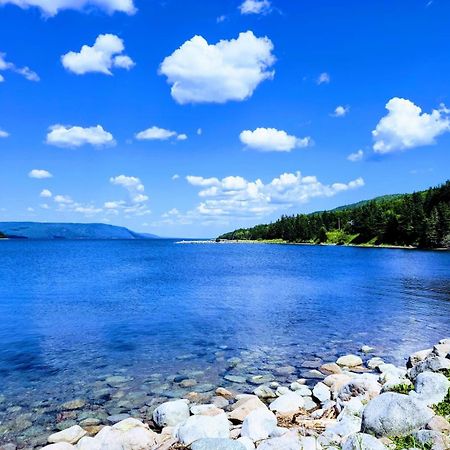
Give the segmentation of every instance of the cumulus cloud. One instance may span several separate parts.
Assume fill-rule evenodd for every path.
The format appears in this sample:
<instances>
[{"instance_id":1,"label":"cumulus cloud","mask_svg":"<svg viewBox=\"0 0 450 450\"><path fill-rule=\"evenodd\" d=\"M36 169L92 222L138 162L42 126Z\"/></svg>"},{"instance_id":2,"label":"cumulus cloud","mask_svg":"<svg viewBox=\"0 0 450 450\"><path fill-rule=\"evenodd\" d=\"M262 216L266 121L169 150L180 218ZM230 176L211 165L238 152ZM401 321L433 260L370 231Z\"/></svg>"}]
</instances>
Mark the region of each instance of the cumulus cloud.
<instances>
[{"instance_id":1,"label":"cumulus cloud","mask_svg":"<svg viewBox=\"0 0 450 450\"><path fill-rule=\"evenodd\" d=\"M332 115L334 117L343 117L349 113L350 109L350 107L348 106L344 106L340 105L336 107Z\"/></svg>"},{"instance_id":2,"label":"cumulus cloud","mask_svg":"<svg viewBox=\"0 0 450 450\"><path fill-rule=\"evenodd\" d=\"M166 216L166 223L191 223L192 221L206 218L212 221L223 220L229 218L252 218L262 216L308 202L314 198L323 197L331 197L339 193L358 188L364 185L364 181L361 177L346 183L338 182L330 184L321 183L315 176L304 176L299 172L294 173L284 173L265 184L261 179L251 181L239 176L230 176L220 179L216 177L187 176L186 180L191 185L199 188L198 196L203 200L195 209L184 213L177 212Z\"/></svg>"},{"instance_id":3,"label":"cumulus cloud","mask_svg":"<svg viewBox=\"0 0 450 450\"><path fill-rule=\"evenodd\" d=\"M4 53L0 53L0 72L5 71L10 71L17 74L21 75L25 78L30 81L39 81L40 79L36 72L32 71L29 67L25 66L26 67L18 67L13 63L9 62L5 59L7 55ZM2 82L6 79L0 73L0 82ZM2 1L0 0L0 6Z\"/></svg>"},{"instance_id":4,"label":"cumulus cloud","mask_svg":"<svg viewBox=\"0 0 450 450\"><path fill-rule=\"evenodd\" d=\"M375 152L382 154L388 153L400 150L405 150L417 147L435 144L436 138L440 135L450 131L449 110L442 104L439 109L434 109L430 114L422 112L422 109L409 100L396 97L390 100L385 106L389 113L381 119L372 133L374 140L373 148Z\"/></svg>"},{"instance_id":5,"label":"cumulus cloud","mask_svg":"<svg viewBox=\"0 0 450 450\"><path fill-rule=\"evenodd\" d=\"M9 136L9 133L5 131L0 128L0 138L5 138Z\"/></svg>"},{"instance_id":6,"label":"cumulus cloud","mask_svg":"<svg viewBox=\"0 0 450 450\"><path fill-rule=\"evenodd\" d=\"M171 95L179 104L196 103L224 103L228 101L242 101L250 97L259 84L264 80L273 78L274 72L270 68L275 62L272 42L266 37L258 38L250 31L239 34L238 39L222 40L215 44L210 44L201 36L195 36L170 55L164 59L160 67L160 73L166 76L171 88Z\"/></svg>"},{"instance_id":7,"label":"cumulus cloud","mask_svg":"<svg viewBox=\"0 0 450 450\"><path fill-rule=\"evenodd\" d=\"M329 74L326 72L324 72L320 74L317 79L316 82L318 85L325 84L326 84L330 83L331 79Z\"/></svg>"},{"instance_id":8,"label":"cumulus cloud","mask_svg":"<svg viewBox=\"0 0 450 450\"><path fill-rule=\"evenodd\" d=\"M188 138L186 134L182 133L183 134L178 134L177 132L155 126L153 126L136 134L136 139L141 140L167 140L171 138L175 138L178 140L185 140Z\"/></svg>"},{"instance_id":9,"label":"cumulus cloud","mask_svg":"<svg viewBox=\"0 0 450 450\"><path fill-rule=\"evenodd\" d=\"M179 174L174 174L171 178L172 180L176 180L180 178Z\"/></svg>"},{"instance_id":10,"label":"cumulus cloud","mask_svg":"<svg viewBox=\"0 0 450 450\"><path fill-rule=\"evenodd\" d=\"M112 75L112 68L120 68L128 70L132 68L135 64L131 58L123 53L125 49L123 41L118 36L111 34L104 34L98 36L93 46L83 45L80 52L69 52L61 57L61 61L63 65L67 70L79 75L85 74L91 72L102 73L108 75Z\"/></svg>"},{"instance_id":11,"label":"cumulus cloud","mask_svg":"<svg viewBox=\"0 0 450 450\"><path fill-rule=\"evenodd\" d=\"M136 11L132 0L0 0L0 5L12 4L20 7L24 9L31 7L37 7L47 16L55 16L59 11L67 9L82 10L89 10L89 8L96 7L105 11L108 13L121 12L132 14Z\"/></svg>"},{"instance_id":12,"label":"cumulus cloud","mask_svg":"<svg viewBox=\"0 0 450 450\"><path fill-rule=\"evenodd\" d=\"M52 193L51 191L47 189L43 189L40 194L40 197L47 198L48 198L52 197Z\"/></svg>"},{"instance_id":13,"label":"cumulus cloud","mask_svg":"<svg viewBox=\"0 0 450 450\"><path fill-rule=\"evenodd\" d=\"M79 147L85 145L101 146L108 145L115 145L115 141L112 134L103 129L103 127L99 125L92 127L85 128L78 126L53 125L49 129L46 140L46 143L52 145L60 147Z\"/></svg>"},{"instance_id":14,"label":"cumulus cloud","mask_svg":"<svg viewBox=\"0 0 450 450\"><path fill-rule=\"evenodd\" d=\"M53 176L49 171L41 169L32 169L28 174L28 175L30 178L41 179L50 178Z\"/></svg>"},{"instance_id":15,"label":"cumulus cloud","mask_svg":"<svg viewBox=\"0 0 450 450\"><path fill-rule=\"evenodd\" d=\"M268 152L272 151L283 152L289 152L296 148L303 148L311 145L312 141L310 137L299 138L295 136L287 134L285 131L272 128L258 128L253 131L249 130L245 130L240 133L240 140L248 147L259 151Z\"/></svg>"},{"instance_id":16,"label":"cumulus cloud","mask_svg":"<svg viewBox=\"0 0 450 450\"><path fill-rule=\"evenodd\" d=\"M357 162L362 160L364 156L364 154L363 150L360 149L356 152L352 153L347 156L347 160L351 161L352 162Z\"/></svg>"},{"instance_id":17,"label":"cumulus cloud","mask_svg":"<svg viewBox=\"0 0 450 450\"><path fill-rule=\"evenodd\" d=\"M271 2L268 0L245 0L239 7L241 14L268 14L271 10Z\"/></svg>"}]
</instances>

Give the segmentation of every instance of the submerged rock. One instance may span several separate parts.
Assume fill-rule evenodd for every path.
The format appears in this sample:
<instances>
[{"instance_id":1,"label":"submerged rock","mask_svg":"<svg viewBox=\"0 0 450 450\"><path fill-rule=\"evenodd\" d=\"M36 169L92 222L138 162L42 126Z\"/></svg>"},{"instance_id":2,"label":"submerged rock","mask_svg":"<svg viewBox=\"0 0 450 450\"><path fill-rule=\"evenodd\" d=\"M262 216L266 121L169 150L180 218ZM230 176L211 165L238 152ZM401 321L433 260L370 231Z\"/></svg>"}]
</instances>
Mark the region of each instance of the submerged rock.
<instances>
[{"instance_id":1,"label":"submerged rock","mask_svg":"<svg viewBox=\"0 0 450 450\"><path fill-rule=\"evenodd\" d=\"M354 367L361 366L363 363L362 359L359 356L350 354L349 355L341 356L336 362L339 366L344 367Z\"/></svg>"}]
</instances>

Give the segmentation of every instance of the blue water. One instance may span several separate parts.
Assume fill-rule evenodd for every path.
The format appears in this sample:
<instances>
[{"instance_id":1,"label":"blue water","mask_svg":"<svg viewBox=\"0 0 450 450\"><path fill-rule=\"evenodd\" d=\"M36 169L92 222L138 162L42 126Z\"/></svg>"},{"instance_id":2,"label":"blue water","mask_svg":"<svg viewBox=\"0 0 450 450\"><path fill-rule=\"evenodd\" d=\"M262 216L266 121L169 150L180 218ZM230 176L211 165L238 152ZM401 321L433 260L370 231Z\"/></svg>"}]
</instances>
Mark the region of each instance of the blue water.
<instances>
[{"instance_id":1,"label":"blue water","mask_svg":"<svg viewBox=\"0 0 450 450\"><path fill-rule=\"evenodd\" d=\"M173 375L186 374L198 380L198 391L210 391L213 385L231 385L222 378L227 374L244 375L273 373L279 366L292 365L297 369L290 379L304 375L310 368L303 365L304 361L332 361L345 352L357 352L362 344L374 345L378 355L400 364L410 352L427 347L450 334L450 252L440 252L332 247L270 245L179 245L170 240L140 241L0 241L0 439L24 442L45 434L58 415L52 406L74 398L85 398L87 409L106 414L128 411L113 399L95 403L95 390L107 386L105 380L110 375L126 376L128 381L119 387L126 395L137 392L145 399L131 411L145 415L144 405L151 405L155 397L178 396L197 388L183 389L173 381ZM32 426L17 426L17 421L30 411L35 412L28 418ZM238 356L242 362L233 369L227 360ZM231 387L243 391L251 388L245 383Z\"/></svg>"}]
</instances>

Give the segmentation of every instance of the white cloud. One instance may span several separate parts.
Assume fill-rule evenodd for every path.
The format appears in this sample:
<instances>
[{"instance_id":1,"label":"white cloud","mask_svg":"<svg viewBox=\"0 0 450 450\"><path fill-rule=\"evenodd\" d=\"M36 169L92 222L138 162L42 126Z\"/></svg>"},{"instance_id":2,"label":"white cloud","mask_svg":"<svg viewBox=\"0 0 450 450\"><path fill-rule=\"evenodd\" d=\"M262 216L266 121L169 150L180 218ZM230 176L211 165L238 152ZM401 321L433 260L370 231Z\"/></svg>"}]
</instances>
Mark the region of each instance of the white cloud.
<instances>
[{"instance_id":1,"label":"white cloud","mask_svg":"<svg viewBox=\"0 0 450 450\"><path fill-rule=\"evenodd\" d=\"M111 34L104 34L98 36L93 46L83 45L80 52L69 52L61 57L61 62L66 69L78 75L94 72L112 75L111 68L116 68L131 69L135 64L129 56L122 54L125 48L122 39L115 35Z\"/></svg>"},{"instance_id":2,"label":"white cloud","mask_svg":"<svg viewBox=\"0 0 450 450\"><path fill-rule=\"evenodd\" d=\"M30 178L41 179L50 178L53 176L49 171L41 169L32 169L28 174L28 175Z\"/></svg>"},{"instance_id":3,"label":"white cloud","mask_svg":"<svg viewBox=\"0 0 450 450\"><path fill-rule=\"evenodd\" d=\"M136 139L141 140L167 140L173 137L179 140L185 140L188 138L186 134L182 133L183 134L178 134L177 132L155 126L153 126L136 134Z\"/></svg>"},{"instance_id":4,"label":"white cloud","mask_svg":"<svg viewBox=\"0 0 450 450\"><path fill-rule=\"evenodd\" d=\"M165 58L160 67L160 73L166 76L171 87L171 95L179 104L194 103L224 103L231 100L241 101L250 97L258 85L264 80L273 78L275 72L268 69L275 63L272 42L266 37L258 38L250 31L239 34L237 39L219 41L217 44L210 44L201 36L195 36L190 40L186 42L169 56Z\"/></svg>"},{"instance_id":5,"label":"white cloud","mask_svg":"<svg viewBox=\"0 0 450 450\"><path fill-rule=\"evenodd\" d=\"M336 107L332 115L334 117L343 117L349 113L350 109L350 107L348 106L344 106L340 105Z\"/></svg>"},{"instance_id":6,"label":"white cloud","mask_svg":"<svg viewBox=\"0 0 450 450\"><path fill-rule=\"evenodd\" d=\"M198 194L202 201L195 209L184 213L171 214L166 213L166 223L192 223L192 221L206 218L211 221L223 220L227 218L252 218L262 216L308 202L314 198L325 197L331 197L339 193L364 186L364 179L358 178L347 183L336 182L328 185L321 182L314 176L304 176L299 172L293 173L284 173L265 184L262 180L249 181L239 176L231 176L220 179L215 177L207 178L196 176L187 176L186 180L193 186L200 188Z\"/></svg>"},{"instance_id":7,"label":"white cloud","mask_svg":"<svg viewBox=\"0 0 450 450\"><path fill-rule=\"evenodd\" d=\"M268 14L271 10L271 2L268 0L245 0L239 7L241 14Z\"/></svg>"},{"instance_id":8,"label":"white cloud","mask_svg":"<svg viewBox=\"0 0 450 450\"><path fill-rule=\"evenodd\" d=\"M331 79L329 74L326 72L324 72L320 74L316 81L317 85L326 84L330 83Z\"/></svg>"},{"instance_id":9,"label":"white cloud","mask_svg":"<svg viewBox=\"0 0 450 450\"><path fill-rule=\"evenodd\" d=\"M26 67L18 67L13 63L9 62L5 60L6 54L4 53L0 53L0 71L10 71L21 75L25 78L30 81L39 81L40 79L36 72L32 71L29 67L25 66ZM0 74L0 82L2 82L6 79ZM0 5L2 4L2 0L0 0Z\"/></svg>"},{"instance_id":10,"label":"white cloud","mask_svg":"<svg viewBox=\"0 0 450 450\"><path fill-rule=\"evenodd\" d=\"M89 10L90 7L96 7L105 11L108 13L121 12L132 14L136 11L132 0L0 0L0 5L13 4L25 9L31 7L37 7L47 16L55 16L59 11L67 9L82 10Z\"/></svg>"},{"instance_id":11,"label":"white cloud","mask_svg":"<svg viewBox=\"0 0 450 450\"><path fill-rule=\"evenodd\" d=\"M202 128L198 128L197 131L197 135L200 135L198 136L202 135L203 131Z\"/></svg>"},{"instance_id":12,"label":"white cloud","mask_svg":"<svg viewBox=\"0 0 450 450\"><path fill-rule=\"evenodd\" d=\"M40 194L40 197L47 198L48 198L52 197L52 193L51 191L47 189L43 189Z\"/></svg>"},{"instance_id":13,"label":"white cloud","mask_svg":"<svg viewBox=\"0 0 450 450\"><path fill-rule=\"evenodd\" d=\"M62 147L78 147L89 144L94 146L115 145L115 141L112 134L103 129L103 127L99 125L92 127L85 128L78 126L53 125L48 129L50 130L47 135L46 143L52 145Z\"/></svg>"},{"instance_id":14,"label":"white cloud","mask_svg":"<svg viewBox=\"0 0 450 450\"><path fill-rule=\"evenodd\" d=\"M143 184L139 178L132 176L121 175L110 178L110 182L115 185L121 186L128 191L131 203L133 206L123 203L116 204L116 208L122 208L131 210L134 209L138 210L142 212L143 210L147 211L145 204L149 198L145 193L145 188ZM110 207L112 202L108 202ZM142 207L138 205L142 205Z\"/></svg>"},{"instance_id":15,"label":"white cloud","mask_svg":"<svg viewBox=\"0 0 450 450\"><path fill-rule=\"evenodd\" d=\"M271 151L288 152L296 148L301 148L309 146L312 142L310 137L299 138L295 136L287 134L285 131L272 128L258 128L253 131L249 130L245 130L240 133L240 141L250 148L260 151L267 152Z\"/></svg>"},{"instance_id":16,"label":"white cloud","mask_svg":"<svg viewBox=\"0 0 450 450\"><path fill-rule=\"evenodd\" d=\"M5 138L9 136L9 133L1 129L0 130L0 138Z\"/></svg>"},{"instance_id":17,"label":"white cloud","mask_svg":"<svg viewBox=\"0 0 450 450\"><path fill-rule=\"evenodd\" d=\"M55 195L54 200L56 203L65 204L70 204L74 203L70 196L57 194L59 195Z\"/></svg>"},{"instance_id":18,"label":"white cloud","mask_svg":"<svg viewBox=\"0 0 450 450\"><path fill-rule=\"evenodd\" d=\"M180 178L179 174L174 174L171 178L173 179L171 180L176 180Z\"/></svg>"},{"instance_id":19,"label":"white cloud","mask_svg":"<svg viewBox=\"0 0 450 450\"><path fill-rule=\"evenodd\" d=\"M409 100L396 97L390 100L385 106L389 113L381 119L372 133L374 140L373 148L375 152L383 154L399 150L404 150L416 147L435 144L436 138L440 135L450 131L449 110L442 104L439 109L432 110L430 114L422 112L422 109Z\"/></svg>"},{"instance_id":20,"label":"white cloud","mask_svg":"<svg viewBox=\"0 0 450 450\"><path fill-rule=\"evenodd\" d=\"M46 203L42 203L44 204L40 204L40 207L43 209L50 209L50 206Z\"/></svg>"},{"instance_id":21,"label":"white cloud","mask_svg":"<svg viewBox=\"0 0 450 450\"><path fill-rule=\"evenodd\" d=\"M222 15L218 17L217 16L216 21L217 23L221 23L225 21L227 18L227 16L226 15Z\"/></svg>"},{"instance_id":22,"label":"white cloud","mask_svg":"<svg viewBox=\"0 0 450 450\"><path fill-rule=\"evenodd\" d=\"M352 162L357 162L362 160L364 156L364 154L363 150L360 149L356 152L352 153L347 156L347 160L351 161Z\"/></svg>"}]
</instances>

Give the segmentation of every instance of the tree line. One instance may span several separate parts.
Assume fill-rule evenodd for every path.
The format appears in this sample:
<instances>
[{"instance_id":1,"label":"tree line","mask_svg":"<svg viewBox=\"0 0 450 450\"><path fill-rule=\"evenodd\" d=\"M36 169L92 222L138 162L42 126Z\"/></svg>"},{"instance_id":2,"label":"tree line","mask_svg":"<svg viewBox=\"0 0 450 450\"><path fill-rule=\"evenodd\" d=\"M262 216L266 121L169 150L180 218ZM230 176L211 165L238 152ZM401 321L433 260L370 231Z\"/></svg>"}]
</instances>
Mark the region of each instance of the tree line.
<instances>
[{"instance_id":1,"label":"tree line","mask_svg":"<svg viewBox=\"0 0 450 450\"><path fill-rule=\"evenodd\" d=\"M240 229L222 235L217 239L238 240L281 240L294 243L322 243L415 246L423 248L450 248L450 180L442 185L420 192L382 197L373 200L328 211L288 216L284 215L275 222L244 229Z\"/></svg>"}]
</instances>

